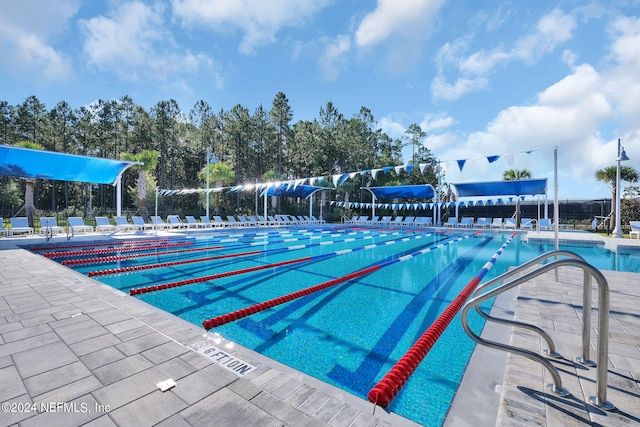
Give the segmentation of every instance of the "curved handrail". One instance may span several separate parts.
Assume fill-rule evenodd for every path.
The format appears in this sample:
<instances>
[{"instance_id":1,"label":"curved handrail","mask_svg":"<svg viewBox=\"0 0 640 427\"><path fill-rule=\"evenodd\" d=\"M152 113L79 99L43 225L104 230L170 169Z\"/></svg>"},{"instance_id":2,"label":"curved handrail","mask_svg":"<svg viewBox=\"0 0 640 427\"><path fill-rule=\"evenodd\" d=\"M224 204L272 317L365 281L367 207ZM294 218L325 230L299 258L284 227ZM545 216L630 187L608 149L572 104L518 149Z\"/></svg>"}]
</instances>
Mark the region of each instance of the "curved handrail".
<instances>
[{"instance_id":1,"label":"curved handrail","mask_svg":"<svg viewBox=\"0 0 640 427\"><path fill-rule=\"evenodd\" d=\"M606 400L607 386L609 313L609 287L606 279L600 271L583 260L575 259L560 259L544 265L513 280L469 300L462 309L461 319L465 332L477 343L493 348L511 352L527 357L540 363L551 373L554 383L549 386L552 391L564 395L569 393L562 386L562 381L558 371L547 359L531 351L505 344L500 343L482 338L472 331L468 322L468 313L471 309L479 304L542 274L562 266L569 266L578 267L595 278L599 288L598 345L597 363L599 367L596 378L596 395L589 398L591 402L600 408L611 411L615 406ZM590 314L590 309L584 315ZM590 287L590 283L584 285Z\"/></svg>"},{"instance_id":2,"label":"curved handrail","mask_svg":"<svg viewBox=\"0 0 640 427\"><path fill-rule=\"evenodd\" d=\"M503 282L507 279L520 274L529 267L536 265L553 257L565 256L584 261L584 258L579 255L569 251L563 250L554 250L540 255L520 265L516 268L508 271L478 286L473 294L472 298L478 295L488 288L495 284ZM549 357L558 358L563 357L556 351L555 344L550 335L542 329L534 325L507 319L498 318L491 316L483 311L479 305L475 305L475 309L478 314L486 320L505 325L529 330L538 334L546 341L548 347L547 354ZM588 361L588 353L586 358Z\"/></svg>"}]
</instances>

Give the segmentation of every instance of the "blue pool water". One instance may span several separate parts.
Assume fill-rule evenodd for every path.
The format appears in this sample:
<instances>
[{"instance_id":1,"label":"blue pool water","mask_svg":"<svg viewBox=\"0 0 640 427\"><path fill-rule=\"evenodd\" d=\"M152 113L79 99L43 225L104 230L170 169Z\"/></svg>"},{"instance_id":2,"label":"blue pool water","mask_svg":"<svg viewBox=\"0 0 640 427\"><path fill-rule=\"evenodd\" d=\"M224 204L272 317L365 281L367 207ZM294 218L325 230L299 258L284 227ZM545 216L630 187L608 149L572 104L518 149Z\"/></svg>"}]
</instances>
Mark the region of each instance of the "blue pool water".
<instances>
[{"instance_id":1,"label":"blue pool water","mask_svg":"<svg viewBox=\"0 0 640 427\"><path fill-rule=\"evenodd\" d=\"M204 320L328 281L376 264L388 265L378 271L219 327L212 330L231 340L300 371L366 399L369 391L424 332L512 234L484 232L477 234L468 230L366 230L337 227L306 233L299 230L238 230L231 232L201 233L179 241L189 243L184 249L200 249L195 251L132 258L114 262L72 267L83 273L100 270L253 251L258 254L99 276L97 280L126 292L131 289L243 269L304 257L315 257L310 261L202 282L136 296L199 326ZM464 332L456 317L388 409L424 425L442 425L457 389L475 344ZM640 257L633 252L616 254L597 247L564 247L578 253L598 268L640 271ZM552 244L522 242L517 237L507 248L484 279L488 279L553 248ZM471 319L474 330L481 331L483 321L477 316ZM426 252L395 263L403 257L421 251ZM117 255L135 256L137 252L123 252ZM114 255L109 253L85 255L91 257ZM153 253L168 252L160 246Z\"/></svg>"}]
</instances>

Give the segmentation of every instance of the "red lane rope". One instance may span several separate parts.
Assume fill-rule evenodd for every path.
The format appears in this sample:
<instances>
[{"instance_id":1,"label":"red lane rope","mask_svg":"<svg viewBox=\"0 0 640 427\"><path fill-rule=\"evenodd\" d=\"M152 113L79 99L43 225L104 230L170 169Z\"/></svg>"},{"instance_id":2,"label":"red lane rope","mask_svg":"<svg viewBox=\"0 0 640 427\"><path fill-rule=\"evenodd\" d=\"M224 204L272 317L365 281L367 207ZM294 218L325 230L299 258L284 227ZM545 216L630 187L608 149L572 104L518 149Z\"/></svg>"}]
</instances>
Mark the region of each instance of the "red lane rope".
<instances>
[{"instance_id":1,"label":"red lane rope","mask_svg":"<svg viewBox=\"0 0 640 427\"><path fill-rule=\"evenodd\" d=\"M296 259L279 262L253 267L222 273L174 282L140 288L135 288L130 290L130 295L134 295L172 288L182 286L198 283L241 274L272 268L308 261L312 259L312 257L305 257Z\"/></svg>"},{"instance_id":2,"label":"red lane rope","mask_svg":"<svg viewBox=\"0 0 640 427\"><path fill-rule=\"evenodd\" d=\"M302 297L353 279L362 276L369 274L382 268L382 265L375 265L323 283L298 291L260 303L229 313L203 321L203 327L207 330L239 319L273 307Z\"/></svg>"},{"instance_id":3,"label":"red lane rope","mask_svg":"<svg viewBox=\"0 0 640 427\"><path fill-rule=\"evenodd\" d=\"M255 255L264 252L260 250L246 252L229 254L218 255L209 257L176 261L171 261L160 263L135 266L123 267L118 268L94 271L89 271L88 277L114 274L126 272L137 271L148 269L164 267L210 261L221 259L246 256Z\"/></svg>"},{"instance_id":4,"label":"red lane rope","mask_svg":"<svg viewBox=\"0 0 640 427\"><path fill-rule=\"evenodd\" d=\"M385 409L395 397L449 325L498 257L515 236L516 231L511 236L467 285L463 290L395 365L389 371L368 394L369 401Z\"/></svg>"},{"instance_id":5,"label":"red lane rope","mask_svg":"<svg viewBox=\"0 0 640 427\"><path fill-rule=\"evenodd\" d=\"M201 248L196 248L175 250L151 253L133 254L114 256L99 257L95 258L90 258L67 260L63 260L60 264L65 265L94 264L113 262L127 260L134 258L176 254L200 251L206 251L225 248L225 246L220 245L216 246L213 246Z\"/></svg>"},{"instance_id":6,"label":"red lane rope","mask_svg":"<svg viewBox=\"0 0 640 427\"><path fill-rule=\"evenodd\" d=\"M104 249L87 250L73 251L48 253L42 255L48 258L59 258L71 256L78 256L110 253L115 252L141 251L146 250L151 250L163 248L189 246L194 244L194 242L182 242L180 243L176 243L157 245L127 247L110 248Z\"/></svg>"},{"instance_id":7,"label":"red lane rope","mask_svg":"<svg viewBox=\"0 0 640 427\"><path fill-rule=\"evenodd\" d=\"M85 247L108 246L124 245L143 244L151 243L164 242L169 241L169 239L147 239L143 240L124 240L120 241L98 242L94 242L81 244L59 245L55 244L50 246L44 246L28 248L32 251L54 250L61 249L68 249Z\"/></svg>"}]
</instances>

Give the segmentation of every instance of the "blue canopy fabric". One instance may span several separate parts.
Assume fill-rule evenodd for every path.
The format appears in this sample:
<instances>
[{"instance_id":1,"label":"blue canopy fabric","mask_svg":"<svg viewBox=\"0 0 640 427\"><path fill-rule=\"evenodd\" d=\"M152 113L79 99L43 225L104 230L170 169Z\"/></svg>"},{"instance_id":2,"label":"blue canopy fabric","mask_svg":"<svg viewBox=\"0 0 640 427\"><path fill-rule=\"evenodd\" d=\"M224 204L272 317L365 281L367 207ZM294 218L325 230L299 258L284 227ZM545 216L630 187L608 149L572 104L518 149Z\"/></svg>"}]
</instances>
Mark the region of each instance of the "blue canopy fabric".
<instances>
[{"instance_id":1,"label":"blue canopy fabric","mask_svg":"<svg viewBox=\"0 0 640 427\"><path fill-rule=\"evenodd\" d=\"M393 186L371 187L364 187L373 193L377 199L402 198L432 198L436 194L434 189L431 185L428 184L424 185L415 185Z\"/></svg>"},{"instance_id":2,"label":"blue canopy fabric","mask_svg":"<svg viewBox=\"0 0 640 427\"><path fill-rule=\"evenodd\" d=\"M267 196L273 196L296 197L305 198L317 191L330 188L306 185L297 185L297 186L286 184L281 184L277 186L271 186L267 188L266 193ZM261 194L265 196L265 191Z\"/></svg>"},{"instance_id":3,"label":"blue canopy fabric","mask_svg":"<svg viewBox=\"0 0 640 427\"><path fill-rule=\"evenodd\" d=\"M115 185L120 174L129 167L138 163L133 162L67 154L55 152L0 145L0 175L25 178L94 183Z\"/></svg>"},{"instance_id":4,"label":"blue canopy fabric","mask_svg":"<svg viewBox=\"0 0 640 427\"><path fill-rule=\"evenodd\" d=\"M547 178L543 179L533 179L505 181L465 183L452 184L456 189L459 197L488 196L508 195L517 196L545 194L547 185Z\"/></svg>"}]
</instances>

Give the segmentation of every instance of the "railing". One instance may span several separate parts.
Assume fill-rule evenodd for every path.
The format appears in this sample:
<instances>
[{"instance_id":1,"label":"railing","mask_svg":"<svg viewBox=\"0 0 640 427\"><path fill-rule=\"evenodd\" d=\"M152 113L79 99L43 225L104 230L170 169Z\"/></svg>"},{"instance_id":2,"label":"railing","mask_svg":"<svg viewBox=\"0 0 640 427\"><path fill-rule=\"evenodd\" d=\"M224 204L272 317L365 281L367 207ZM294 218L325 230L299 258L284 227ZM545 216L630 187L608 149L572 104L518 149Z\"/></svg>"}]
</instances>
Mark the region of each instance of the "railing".
<instances>
[{"instance_id":1,"label":"railing","mask_svg":"<svg viewBox=\"0 0 640 427\"><path fill-rule=\"evenodd\" d=\"M69 225L68 224L67 231L67 240L70 240L74 235L74 233L73 226Z\"/></svg>"},{"instance_id":2,"label":"railing","mask_svg":"<svg viewBox=\"0 0 640 427\"><path fill-rule=\"evenodd\" d=\"M553 379L553 384L547 385L550 390L562 396L568 396L569 392L562 386L562 380L558 371L546 358L530 350L484 339L471 330L468 320L469 311L474 308L485 320L527 329L541 335L549 347L545 352L548 356L556 358L561 356L556 352L552 338L540 328L534 325L490 316L479 308L481 303L547 272L564 266L580 267L584 272L583 295L583 304L582 357L575 358L577 362L587 366L597 366L596 385L596 395L590 397L591 403L604 410L612 410L616 407L606 399L607 389L609 313L609 287L606 279L599 270L589 264L580 256L569 251L557 250L541 255L483 284L477 288L472 299L466 303L461 312L461 320L465 331L476 342L488 347L518 354L540 363L549 371ZM589 359L589 350L591 323L591 299L592 277L596 279L599 288L597 364ZM523 271L551 258L555 260L539 266L528 272ZM502 284L490 290L486 290L501 282ZM561 256L566 256L566 259L557 259Z\"/></svg>"}]
</instances>

